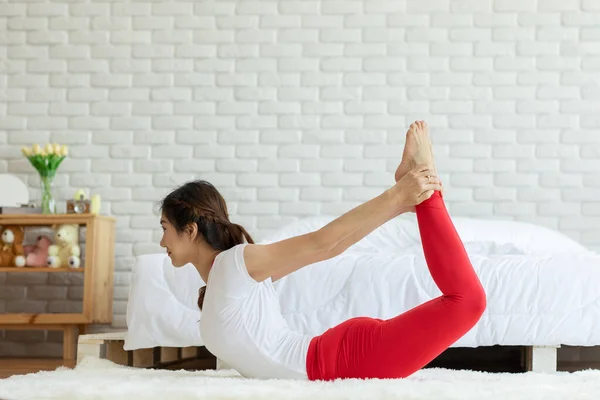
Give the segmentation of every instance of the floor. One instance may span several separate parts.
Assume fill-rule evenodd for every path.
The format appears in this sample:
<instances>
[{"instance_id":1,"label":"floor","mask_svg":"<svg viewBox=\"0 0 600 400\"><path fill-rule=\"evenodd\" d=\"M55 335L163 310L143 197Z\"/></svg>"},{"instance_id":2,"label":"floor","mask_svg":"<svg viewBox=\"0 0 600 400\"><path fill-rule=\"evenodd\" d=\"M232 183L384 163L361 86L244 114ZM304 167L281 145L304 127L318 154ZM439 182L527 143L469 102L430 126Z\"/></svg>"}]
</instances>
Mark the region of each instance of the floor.
<instances>
[{"instance_id":1,"label":"floor","mask_svg":"<svg viewBox=\"0 0 600 400\"><path fill-rule=\"evenodd\" d=\"M13 375L18 375L48 370L54 370L60 366L74 367L75 362L68 363L64 363L62 359L16 359L0 359L0 379L6 378Z\"/></svg>"}]
</instances>

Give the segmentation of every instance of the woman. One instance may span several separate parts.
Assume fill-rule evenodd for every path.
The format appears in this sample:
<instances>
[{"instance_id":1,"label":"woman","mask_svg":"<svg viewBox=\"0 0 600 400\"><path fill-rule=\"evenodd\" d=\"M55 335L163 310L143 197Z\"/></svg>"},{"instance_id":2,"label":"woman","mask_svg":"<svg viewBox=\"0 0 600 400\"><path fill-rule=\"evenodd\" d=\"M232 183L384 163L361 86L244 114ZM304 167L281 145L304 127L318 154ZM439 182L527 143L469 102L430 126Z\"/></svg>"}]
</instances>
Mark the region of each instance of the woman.
<instances>
[{"instance_id":1,"label":"woman","mask_svg":"<svg viewBox=\"0 0 600 400\"><path fill-rule=\"evenodd\" d=\"M338 378L404 378L422 368L466 333L477 323L486 306L485 294L442 200L441 185L435 170L427 126L422 120L410 125L401 164L396 172L396 184L380 195L346 213L317 231L269 244L256 245L245 229L229 221L226 204L216 189L206 181L191 182L175 190L163 200L161 224L164 232L161 242L176 268L189 263L194 264L206 285L200 292L199 305L202 310L200 325L201 337L209 351L245 376L259 378L288 378L318 380L332 380ZM393 318L386 320L362 317L350 319L315 337L292 331L282 316L273 286L273 282L305 266L337 256L388 220L404 212L416 212L425 257L432 276L443 295Z\"/></svg>"}]
</instances>

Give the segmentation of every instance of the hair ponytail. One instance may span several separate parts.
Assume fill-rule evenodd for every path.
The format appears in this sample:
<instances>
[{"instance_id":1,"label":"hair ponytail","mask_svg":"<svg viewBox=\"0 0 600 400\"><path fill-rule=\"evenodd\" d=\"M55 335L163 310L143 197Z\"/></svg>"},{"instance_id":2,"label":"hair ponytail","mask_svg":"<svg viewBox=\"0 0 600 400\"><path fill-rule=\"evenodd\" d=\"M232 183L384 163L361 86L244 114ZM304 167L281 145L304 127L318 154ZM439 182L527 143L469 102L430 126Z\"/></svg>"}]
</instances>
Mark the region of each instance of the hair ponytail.
<instances>
[{"instance_id":1,"label":"hair ponytail","mask_svg":"<svg viewBox=\"0 0 600 400\"><path fill-rule=\"evenodd\" d=\"M255 243L247 231L241 225L229 222L226 226L226 231L230 236L229 240L233 242L240 242L235 244L243 243L243 239L248 243Z\"/></svg>"},{"instance_id":2,"label":"hair ponytail","mask_svg":"<svg viewBox=\"0 0 600 400\"><path fill-rule=\"evenodd\" d=\"M230 221L225 200L214 186L206 181L199 180L189 182L178 188L166 196L161 205L162 212L179 234L182 234L187 226L193 223L197 224L199 235L214 249L224 251L245 242L254 243L252 238L245 228ZM199 289L198 307L202 309L206 289L205 285Z\"/></svg>"}]
</instances>

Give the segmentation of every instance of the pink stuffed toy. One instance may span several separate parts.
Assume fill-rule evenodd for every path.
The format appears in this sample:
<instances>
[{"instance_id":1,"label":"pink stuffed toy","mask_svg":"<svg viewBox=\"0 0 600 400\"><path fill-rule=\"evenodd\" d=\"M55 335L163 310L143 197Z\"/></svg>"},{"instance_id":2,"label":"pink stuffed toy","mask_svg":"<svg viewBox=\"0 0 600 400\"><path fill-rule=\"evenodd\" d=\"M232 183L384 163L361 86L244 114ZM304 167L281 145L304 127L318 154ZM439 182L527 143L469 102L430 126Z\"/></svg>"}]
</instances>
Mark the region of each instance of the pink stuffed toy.
<instances>
[{"instance_id":1,"label":"pink stuffed toy","mask_svg":"<svg viewBox=\"0 0 600 400\"><path fill-rule=\"evenodd\" d=\"M26 258L26 267L47 267L46 261L48 257L48 250L51 244L52 244L51 239L46 236L38 236L37 241L35 245L30 245L24 246L24 250Z\"/></svg>"}]
</instances>

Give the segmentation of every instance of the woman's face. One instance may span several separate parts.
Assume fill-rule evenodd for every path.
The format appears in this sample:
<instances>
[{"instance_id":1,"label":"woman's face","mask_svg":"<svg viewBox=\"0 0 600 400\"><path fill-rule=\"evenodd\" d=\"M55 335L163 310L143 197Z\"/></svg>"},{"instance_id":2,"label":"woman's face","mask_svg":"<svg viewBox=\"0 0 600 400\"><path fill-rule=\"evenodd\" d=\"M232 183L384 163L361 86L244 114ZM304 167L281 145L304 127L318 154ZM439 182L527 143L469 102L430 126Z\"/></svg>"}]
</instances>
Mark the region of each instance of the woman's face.
<instances>
[{"instance_id":1,"label":"woman's face","mask_svg":"<svg viewBox=\"0 0 600 400\"><path fill-rule=\"evenodd\" d=\"M191 262L194 248L194 244L189 233L185 232L180 235L166 218L163 216L160 221L161 226L163 230L163 235L159 246L166 248L168 256L169 256L174 267L180 267L185 265L190 262Z\"/></svg>"}]
</instances>

